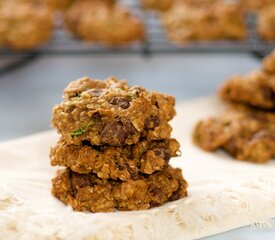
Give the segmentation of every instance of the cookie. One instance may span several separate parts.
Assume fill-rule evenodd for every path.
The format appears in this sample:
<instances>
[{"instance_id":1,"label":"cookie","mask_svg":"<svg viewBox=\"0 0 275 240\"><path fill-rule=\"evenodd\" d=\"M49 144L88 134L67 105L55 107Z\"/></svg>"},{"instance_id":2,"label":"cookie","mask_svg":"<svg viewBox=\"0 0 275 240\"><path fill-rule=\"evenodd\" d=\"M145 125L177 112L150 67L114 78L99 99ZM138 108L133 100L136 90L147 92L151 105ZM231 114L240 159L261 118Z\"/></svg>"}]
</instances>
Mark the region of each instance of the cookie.
<instances>
[{"instance_id":1,"label":"cookie","mask_svg":"<svg viewBox=\"0 0 275 240\"><path fill-rule=\"evenodd\" d=\"M173 4L176 1L174 0L141 0L142 4L145 8L150 9L161 11L165 11L169 9Z\"/></svg>"},{"instance_id":2,"label":"cookie","mask_svg":"<svg viewBox=\"0 0 275 240\"><path fill-rule=\"evenodd\" d=\"M27 1L12 0L8 1L0 1L0 44L7 47L20 50L36 48L43 43L49 40L51 36L53 30L53 26L52 13L41 1Z\"/></svg>"},{"instance_id":3,"label":"cookie","mask_svg":"<svg viewBox=\"0 0 275 240\"><path fill-rule=\"evenodd\" d=\"M269 42L271 41L275 41L275 2L274 0L274 4L269 6L267 6L260 11L259 10L257 25L257 29L258 33L262 39Z\"/></svg>"},{"instance_id":4,"label":"cookie","mask_svg":"<svg viewBox=\"0 0 275 240\"><path fill-rule=\"evenodd\" d=\"M262 68L265 73L269 75L275 75L275 50L273 50L268 56L264 58L262 65Z\"/></svg>"},{"instance_id":5,"label":"cookie","mask_svg":"<svg viewBox=\"0 0 275 240\"><path fill-rule=\"evenodd\" d=\"M192 5L187 4L184 2L179 1L168 11L163 14L162 20L168 39L172 42L178 44L183 44L190 41L199 41L222 40L226 39L235 40L243 40L246 36L246 31L245 20L242 12L237 4L219 1L208 6L204 4Z\"/></svg>"},{"instance_id":6,"label":"cookie","mask_svg":"<svg viewBox=\"0 0 275 240\"><path fill-rule=\"evenodd\" d=\"M129 10L113 1L107 0L84 0L79 2L77 1L70 6L66 13L66 21L68 28L76 37L89 42L98 43L111 46L116 46L128 44L133 42L140 41L144 38L144 27L140 19L132 14Z\"/></svg>"},{"instance_id":7,"label":"cookie","mask_svg":"<svg viewBox=\"0 0 275 240\"><path fill-rule=\"evenodd\" d=\"M230 79L221 87L220 92L220 97L224 100L233 102L249 104L249 105L263 109L271 109L269 110L275 109L275 75L271 76L261 71L256 71L251 73L244 76L235 76Z\"/></svg>"},{"instance_id":8,"label":"cookie","mask_svg":"<svg viewBox=\"0 0 275 240\"><path fill-rule=\"evenodd\" d=\"M41 0L45 2L50 9L55 10L64 10L74 1L80 1L78 0Z\"/></svg>"},{"instance_id":9,"label":"cookie","mask_svg":"<svg viewBox=\"0 0 275 240\"><path fill-rule=\"evenodd\" d=\"M165 140L148 142L143 140L134 145L128 145L120 147L102 146L93 146L84 141L81 145L67 144L61 139L56 146L51 149L51 162L52 166L64 166L69 167L72 171L83 174L93 173L97 175L97 177L104 179L112 179L125 181L131 179L137 179L140 173L146 174L150 174L167 168L170 158L178 156L180 154L179 150L180 146L178 142L174 139L169 139Z\"/></svg>"},{"instance_id":10,"label":"cookie","mask_svg":"<svg viewBox=\"0 0 275 240\"><path fill-rule=\"evenodd\" d=\"M58 172L57 176L52 181L53 186L52 191L53 195L66 204L72 206L74 210L80 211L101 212L111 212L117 210L125 211L132 210L144 210L152 207L159 206L167 202L179 199L183 197L187 196L187 184L183 177L180 169L174 169L169 166L167 170L148 175L140 175L138 179L134 180L129 180L125 182L109 180L103 180L97 177L93 174L81 174L75 173L68 169Z\"/></svg>"},{"instance_id":11,"label":"cookie","mask_svg":"<svg viewBox=\"0 0 275 240\"><path fill-rule=\"evenodd\" d=\"M213 151L222 148L238 160L244 160L259 163L265 163L273 157L275 157L275 113L273 112L262 111L250 108L240 105L234 105L220 116L201 121L196 126L193 137L196 144L206 151Z\"/></svg>"},{"instance_id":12,"label":"cookie","mask_svg":"<svg viewBox=\"0 0 275 240\"><path fill-rule=\"evenodd\" d=\"M168 122L175 116L175 99L168 95L148 91L138 86L131 87L124 81L120 81L113 77L103 81L87 78L83 78L73 82L64 90L64 101L53 108L53 114L52 123L62 135L64 140L69 144L80 144L83 140L87 140L92 145L109 145L116 146L136 144L141 138L149 141L166 139L170 137L172 129Z\"/></svg>"},{"instance_id":13,"label":"cookie","mask_svg":"<svg viewBox=\"0 0 275 240\"><path fill-rule=\"evenodd\" d=\"M261 9L266 7L275 3L275 0L259 0L261 1L257 0L240 0L240 1L242 8L246 10L247 11L257 11L261 10Z\"/></svg>"}]
</instances>

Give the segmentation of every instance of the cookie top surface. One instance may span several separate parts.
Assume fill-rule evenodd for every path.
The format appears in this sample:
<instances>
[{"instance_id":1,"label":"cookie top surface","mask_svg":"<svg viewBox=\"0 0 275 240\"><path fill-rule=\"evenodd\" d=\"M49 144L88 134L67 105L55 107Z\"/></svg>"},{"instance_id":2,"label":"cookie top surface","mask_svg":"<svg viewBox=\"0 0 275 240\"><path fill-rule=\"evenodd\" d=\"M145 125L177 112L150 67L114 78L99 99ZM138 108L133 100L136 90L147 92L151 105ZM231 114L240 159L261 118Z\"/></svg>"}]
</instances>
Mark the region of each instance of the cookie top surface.
<instances>
[{"instance_id":1,"label":"cookie top surface","mask_svg":"<svg viewBox=\"0 0 275 240\"><path fill-rule=\"evenodd\" d=\"M219 92L221 99L229 101L239 103L243 103L260 109L273 110L275 109L275 51L266 56L262 62L262 66L259 70L253 71L243 76L239 75L234 76L227 80L221 87Z\"/></svg>"},{"instance_id":2,"label":"cookie top surface","mask_svg":"<svg viewBox=\"0 0 275 240\"><path fill-rule=\"evenodd\" d=\"M162 21L165 27L168 37L174 42L179 44L186 41L195 40L204 40L227 39L244 39L246 35L245 19L242 12L237 4L230 3L219 1L212 3L211 6L206 2L202 3L198 1L197 4L190 4L179 1L169 10L163 14ZM233 17L235 21L231 21Z\"/></svg>"},{"instance_id":3,"label":"cookie top surface","mask_svg":"<svg viewBox=\"0 0 275 240\"><path fill-rule=\"evenodd\" d=\"M18 49L25 49L37 47L37 46L50 38L52 32L53 26L52 11L40 0L35 1L21 0L10 0L8 1L0 1L0 41L2 45L7 46L11 48Z\"/></svg>"},{"instance_id":4,"label":"cookie top surface","mask_svg":"<svg viewBox=\"0 0 275 240\"><path fill-rule=\"evenodd\" d=\"M136 41L142 40L144 36L144 27L140 19L130 12L128 9L112 0L96 0L92 1L84 0L79 2L77 1L71 5L66 13L66 22L68 27L77 37L87 41L96 42L107 45L114 46L127 44Z\"/></svg>"},{"instance_id":5,"label":"cookie top surface","mask_svg":"<svg viewBox=\"0 0 275 240\"><path fill-rule=\"evenodd\" d=\"M0 43L5 46L16 49L27 49L36 47L50 38L53 29L53 25L52 12L41 0L33 1L21 0L23 1L15 0L9 1L0 1Z\"/></svg>"},{"instance_id":6,"label":"cookie top surface","mask_svg":"<svg viewBox=\"0 0 275 240\"><path fill-rule=\"evenodd\" d=\"M171 120L175 114L175 100L172 96L148 91L143 88L138 86L130 87L126 81L120 81L113 77L103 81L87 78L83 78L73 82L64 90L64 101L53 108L53 114L52 123L64 137L66 134L69 141L76 137L80 137L79 140L90 140L92 144L100 145L102 143L117 145L123 144L129 140L127 144L136 143L142 135L152 135L151 140L155 140L169 137L171 130L167 122Z\"/></svg>"}]
</instances>

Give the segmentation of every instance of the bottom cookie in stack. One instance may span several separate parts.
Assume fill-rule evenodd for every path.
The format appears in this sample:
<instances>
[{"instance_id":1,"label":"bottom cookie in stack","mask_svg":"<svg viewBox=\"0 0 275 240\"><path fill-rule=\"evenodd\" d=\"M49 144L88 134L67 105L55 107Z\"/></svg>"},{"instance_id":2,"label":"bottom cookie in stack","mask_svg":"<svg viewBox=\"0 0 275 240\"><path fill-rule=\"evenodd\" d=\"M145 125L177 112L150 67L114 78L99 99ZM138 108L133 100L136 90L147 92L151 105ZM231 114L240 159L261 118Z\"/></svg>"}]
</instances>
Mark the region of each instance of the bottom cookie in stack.
<instances>
[{"instance_id":1,"label":"bottom cookie in stack","mask_svg":"<svg viewBox=\"0 0 275 240\"><path fill-rule=\"evenodd\" d=\"M152 207L159 206L169 201L173 201L181 198L187 196L187 183L183 178L182 173L180 169L174 169L170 165L163 171L156 172L150 175L140 174L135 180L131 179L126 181L114 180L104 180L98 177L94 174L81 174L73 172L69 168L59 171L56 177L52 181L53 185L52 194L65 203L71 205L76 210L80 211L103 212L111 212L117 210L125 211L130 210L144 210Z\"/></svg>"}]
</instances>

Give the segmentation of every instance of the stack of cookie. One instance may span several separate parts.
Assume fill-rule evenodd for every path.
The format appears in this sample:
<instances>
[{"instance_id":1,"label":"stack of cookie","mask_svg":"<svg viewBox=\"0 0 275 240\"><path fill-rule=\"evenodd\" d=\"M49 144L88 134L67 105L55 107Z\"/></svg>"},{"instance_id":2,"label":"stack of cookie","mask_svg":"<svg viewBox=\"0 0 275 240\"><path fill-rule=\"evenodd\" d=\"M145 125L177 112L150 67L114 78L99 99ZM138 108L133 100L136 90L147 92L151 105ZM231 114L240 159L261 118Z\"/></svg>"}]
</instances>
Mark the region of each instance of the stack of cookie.
<instances>
[{"instance_id":1,"label":"stack of cookie","mask_svg":"<svg viewBox=\"0 0 275 240\"><path fill-rule=\"evenodd\" d=\"M59 171L57 177L52 181L53 185L52 194L78 211L105 212L120 210L134 210L147 209L154 206L159 206L166 202L178 199L187 195L187 184L182 175L181 170L172 168L168 163L171 157L179 156L179 142L169 137L172 129L168 122L174 117L175 113L174 105L175 101L173 97L167 95L149 91L137 86L131 87L124 81L120 81L113 77L103 81L84 78L70 83L64 92L64 101L54 107L52 123L62 136L56 146L51 149L51 165L56 166L66 166L65 170Z\"/></svg>"},{"instance_id":2,"label":"stack of cookie","mask_svg":"<svg viewBox=\"0 0 275 240\"><path fill-rule=\"evenodd\" d=\"M237 159L260 163L265 163L273 157L275 157L275 51L265 58L261 69L244 76L236 76L228 80L220 89L220 98L232 104L228 110L219 117L199 122L194 133L194 140L199 146L208 151L212 151L217 149L222 148Z\"/></svg>"}]
</instances>

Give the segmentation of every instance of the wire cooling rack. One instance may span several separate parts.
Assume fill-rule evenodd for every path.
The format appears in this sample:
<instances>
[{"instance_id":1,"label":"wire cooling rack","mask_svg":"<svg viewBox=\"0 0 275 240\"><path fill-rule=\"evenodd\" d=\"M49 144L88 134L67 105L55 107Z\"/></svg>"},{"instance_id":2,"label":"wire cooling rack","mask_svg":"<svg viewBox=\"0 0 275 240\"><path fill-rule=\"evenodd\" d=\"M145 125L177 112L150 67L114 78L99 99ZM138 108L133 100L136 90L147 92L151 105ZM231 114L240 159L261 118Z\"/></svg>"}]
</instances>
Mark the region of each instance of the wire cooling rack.
<instances>
[{"instance_id":1,"label":"wire cooling rack","mask_svg":"<svg viewBox=\"0 0 275 240\"><path fill-rule=\"evenodd\" d=\"M191 42L182 46L177 46L170 43L167 38L162 27L157 13L150 11L145 11L140 5L138 0L121 0L121 2L127 6L144 21L147 37L142 42L127 46L116 48L109 48L99 45L86 43L75 38L62 26L57 27L50 42L34 50L22 52L18 52L7 49L0 48L0 56L18 56L18 61L13 64L16 67L28 60L34 59L38 56L43 55L77 55L81 54L85 55L96 54L141 54L145 56L161 53L186 53L221 52L221 53L228 52L244 52L255 53L258 57L263 57L275 47L275 43L266 43L259 38L256 31L256 16L248 13L246 17L247 21L248 37L243 41L222 41L200 42ZM12 69L13 65L8 67Z\"/></svg>"}]
</instances>

